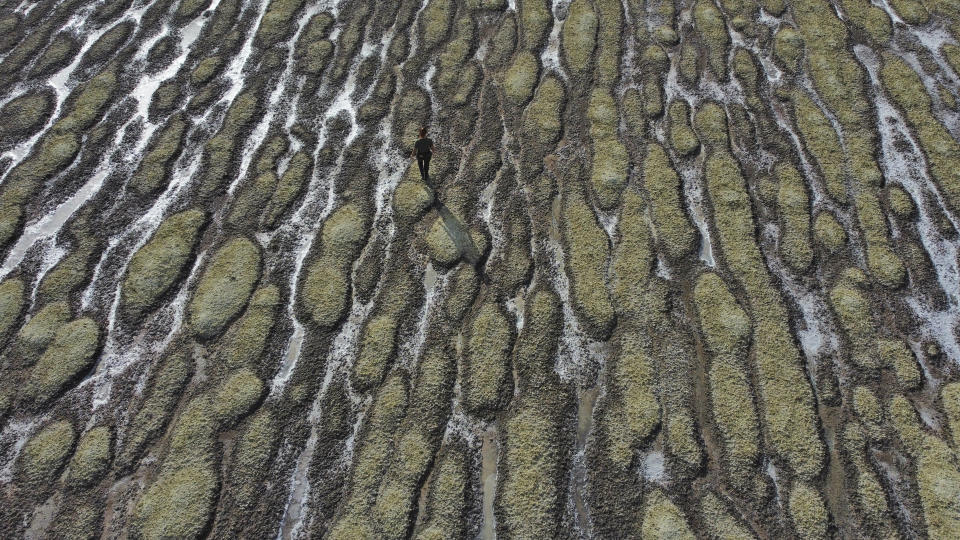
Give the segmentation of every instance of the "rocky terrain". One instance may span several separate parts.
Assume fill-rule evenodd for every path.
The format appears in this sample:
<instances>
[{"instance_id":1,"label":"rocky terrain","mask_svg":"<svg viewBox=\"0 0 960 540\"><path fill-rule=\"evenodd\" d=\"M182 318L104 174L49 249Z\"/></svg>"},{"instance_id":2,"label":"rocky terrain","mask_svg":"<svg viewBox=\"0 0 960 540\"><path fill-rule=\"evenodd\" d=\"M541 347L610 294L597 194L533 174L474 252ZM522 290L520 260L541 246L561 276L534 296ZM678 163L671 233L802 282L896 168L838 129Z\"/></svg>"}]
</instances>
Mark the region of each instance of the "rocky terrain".
<instances>
[{"instance_id":1,"label":"rocky terrain","mask_svg":"<svg viewBox=\"0 0 960 540\"><path fill-rule=\"evenodd\" d=\"M4 538L699 538L960 538L960 1L942 0L0 0L0 531ZM408 155L419 126L427 125L439 148L426 184Z\"/></svg>"}]
</instances>

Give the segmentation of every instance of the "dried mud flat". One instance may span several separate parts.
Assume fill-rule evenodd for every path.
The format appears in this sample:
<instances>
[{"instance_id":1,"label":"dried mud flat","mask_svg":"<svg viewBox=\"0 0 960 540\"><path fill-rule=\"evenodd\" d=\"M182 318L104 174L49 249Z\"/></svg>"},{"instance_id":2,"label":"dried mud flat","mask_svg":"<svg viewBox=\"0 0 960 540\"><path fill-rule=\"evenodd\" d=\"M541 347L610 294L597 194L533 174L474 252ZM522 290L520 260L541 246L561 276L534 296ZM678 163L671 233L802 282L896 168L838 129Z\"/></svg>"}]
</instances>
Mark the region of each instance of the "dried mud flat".
<instances>
[{"instance_id":1,"label":"dried mud flat","mask_svg":"<svg viewBox=\"0 0 960 540\"><path fill-rule=\"evenodd\" d=\"M960 3L952 0L194 0L0 0L0 530L4 537L657 538L960 537L960 44ZM440 144L428 185L406 154L421 123Z\"/></svg>"}]
</instances>

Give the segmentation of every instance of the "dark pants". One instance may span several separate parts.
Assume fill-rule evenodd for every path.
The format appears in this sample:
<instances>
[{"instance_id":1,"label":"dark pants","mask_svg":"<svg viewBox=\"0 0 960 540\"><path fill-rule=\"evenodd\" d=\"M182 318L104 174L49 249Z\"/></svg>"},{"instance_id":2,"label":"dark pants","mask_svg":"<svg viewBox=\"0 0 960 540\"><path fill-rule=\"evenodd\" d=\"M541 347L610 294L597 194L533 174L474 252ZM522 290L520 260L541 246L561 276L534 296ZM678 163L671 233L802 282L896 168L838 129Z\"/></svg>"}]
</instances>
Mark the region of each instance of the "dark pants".
<instances>
[{"instance_id":1,"label":"dark pants","mask_svg":"<svg viewBox=\"0 0 960 540\"><path fill-rule=\"evenodd\" d=\"M427 153L425 154L417 154L417 160L418 166L420 171L422 180L425 181L429 181L429 166L432 155L432 153Z\"/></svg>"}]
</instances>

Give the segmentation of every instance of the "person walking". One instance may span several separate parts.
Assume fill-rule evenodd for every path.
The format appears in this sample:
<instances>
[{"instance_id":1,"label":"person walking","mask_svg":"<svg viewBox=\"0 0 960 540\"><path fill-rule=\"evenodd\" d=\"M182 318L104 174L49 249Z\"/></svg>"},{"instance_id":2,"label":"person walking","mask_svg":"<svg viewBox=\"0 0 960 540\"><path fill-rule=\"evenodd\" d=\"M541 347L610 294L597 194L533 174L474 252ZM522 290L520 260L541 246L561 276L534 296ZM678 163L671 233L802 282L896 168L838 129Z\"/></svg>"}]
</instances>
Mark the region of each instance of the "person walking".
<instances>
[{"instance_id":1,"label":"person walking","mask_svg":"<svg viewBox=\"0 0 960 540\"><path fill-rule=\"evenodd\" d=\"M415 142L413 151L410 157L415 157L417 161L422 180L429 183L429 166L432 154L435 150L433 140L427 137L427 127L422 127L419 132L419 139Z\"/></svg>"}]
</instances>

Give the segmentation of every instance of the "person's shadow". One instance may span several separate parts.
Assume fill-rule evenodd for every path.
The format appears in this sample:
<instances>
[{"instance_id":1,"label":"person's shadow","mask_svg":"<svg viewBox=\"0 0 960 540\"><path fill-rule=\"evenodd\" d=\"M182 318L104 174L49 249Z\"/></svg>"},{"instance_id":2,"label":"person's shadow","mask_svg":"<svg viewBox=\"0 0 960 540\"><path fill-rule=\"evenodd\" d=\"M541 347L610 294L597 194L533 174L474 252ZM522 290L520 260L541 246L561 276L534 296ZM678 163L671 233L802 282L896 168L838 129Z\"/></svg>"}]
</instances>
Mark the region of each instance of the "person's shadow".
<instances>
[{"instance_id":1,"label":"person's shadow","mask_svg":"<svg viewBox=\"0 0 960 540\"><path fill-rule=\"evenodd\" d=\"M456 246L461 257L470 264L475 264L479 261L481 256L470 234L469 227L455 215L439 199L439 191L429 179L426 184L434 191L434 204L441 219L443 227Z\"/></svg>"}]
</instances>

